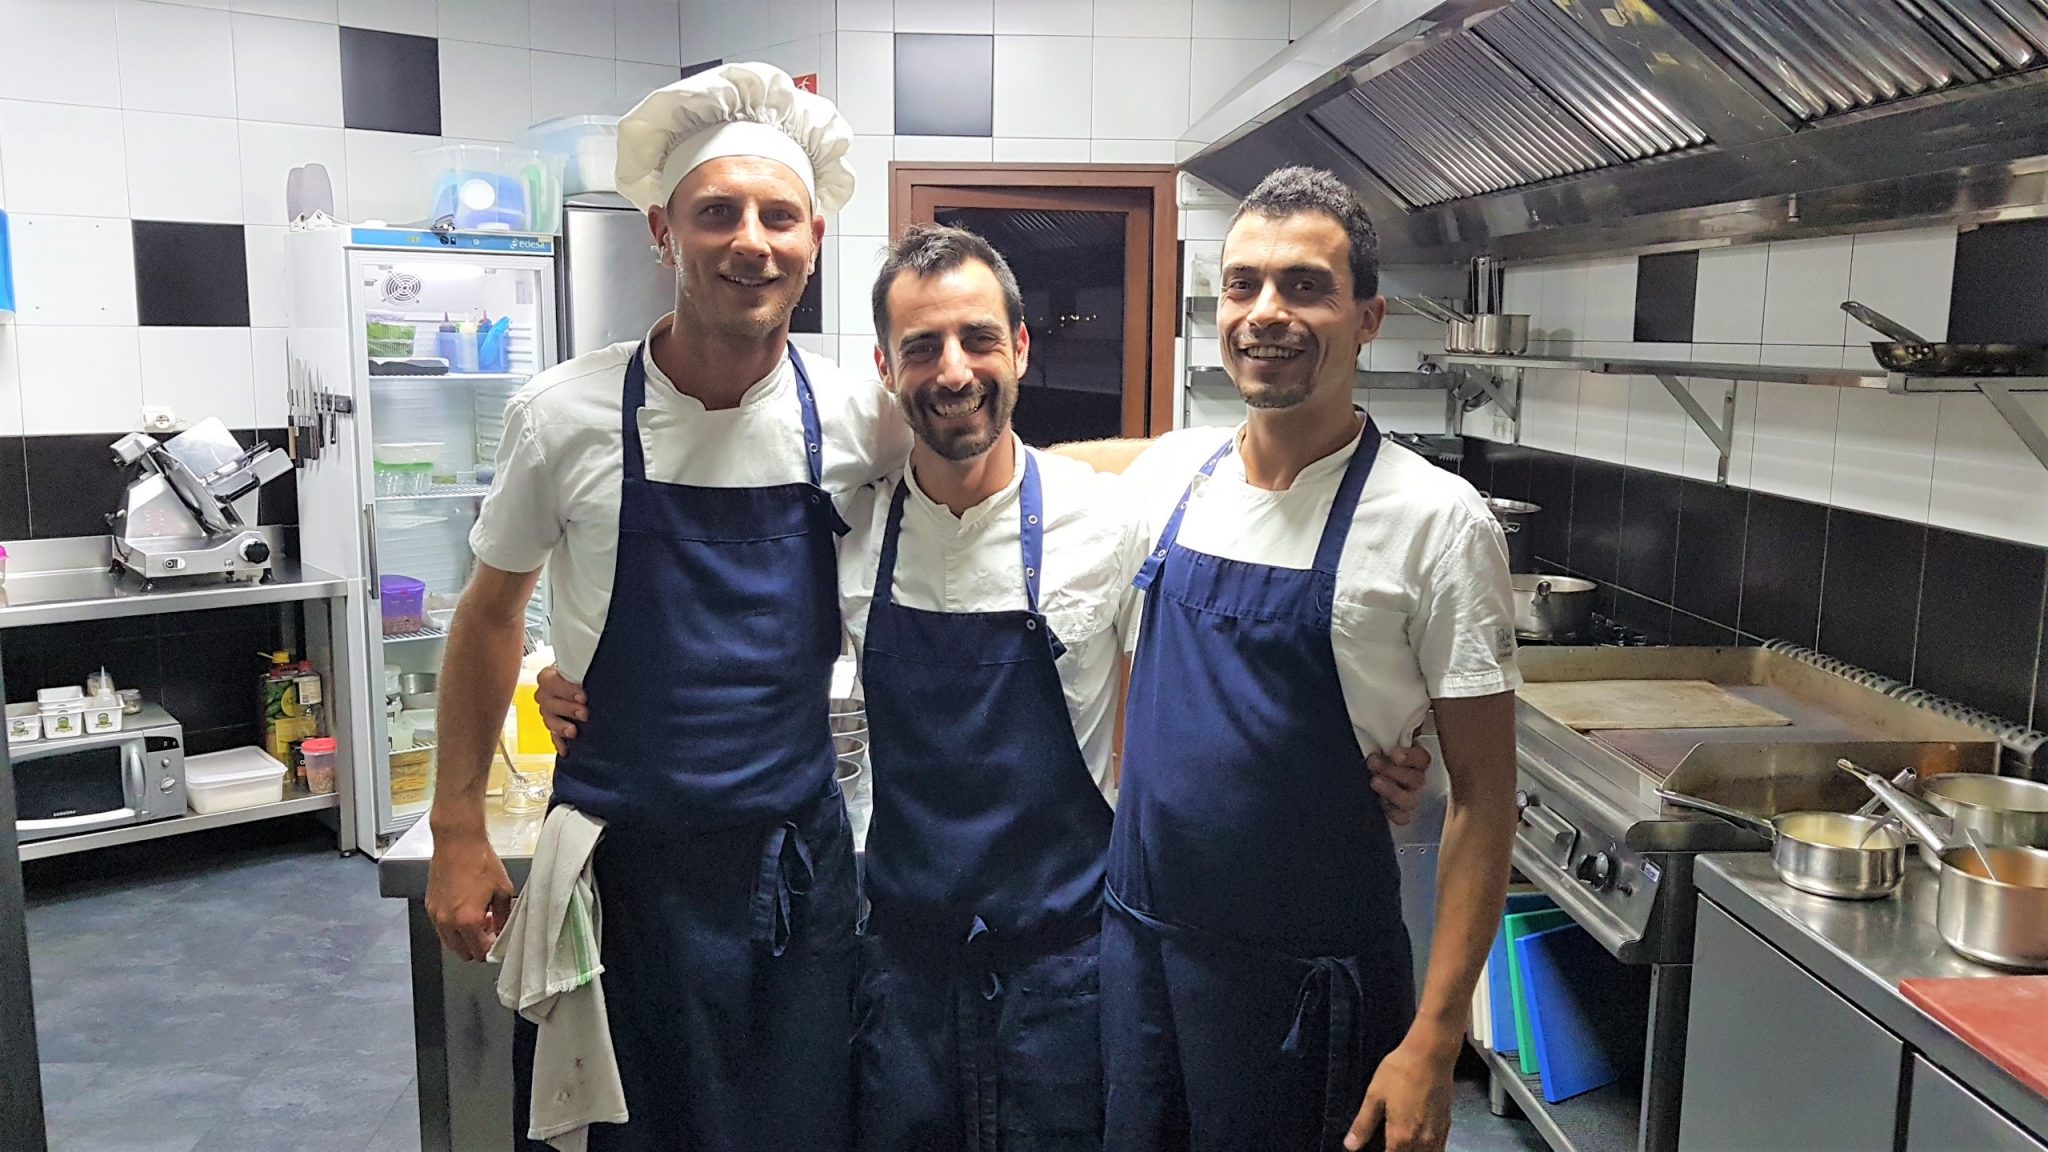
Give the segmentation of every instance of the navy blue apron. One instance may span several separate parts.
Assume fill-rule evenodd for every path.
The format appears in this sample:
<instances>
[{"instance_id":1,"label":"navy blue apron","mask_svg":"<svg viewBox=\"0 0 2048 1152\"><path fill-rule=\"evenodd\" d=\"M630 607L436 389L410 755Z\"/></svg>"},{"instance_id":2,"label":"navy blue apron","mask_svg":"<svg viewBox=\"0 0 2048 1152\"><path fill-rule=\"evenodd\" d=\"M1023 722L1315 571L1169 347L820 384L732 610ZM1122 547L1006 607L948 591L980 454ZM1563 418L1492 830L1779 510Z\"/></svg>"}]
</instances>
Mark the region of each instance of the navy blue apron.
<instances>
[{"instance_id":1,"label":"navy blue apron","mask_svg":"<svg viewBox=\"0 0 2048 1152\"><path fill-rule=\"evenodd\" d=\"M850 830L834 778L828 715L830 673L840 645L834 534L846 530L821 482L821 431L808 374L792 346L810 481L762 488L712 488L649 481L637 421L645 399L644 345L628 363L621 404L624 458L617 565L605 626L584 683L593 714L556 768L553 798L608 821L594 858L602 915L602 981L631 1121L592 1128L591 1151L838 1148L847 1144L854 926L858 899ZM522 1020L515 1041L515 1131L526 1132L533 1027Z\"/></svg>"},{"instance_id":2,"label":"navy blue apron","mask_svg":"<svg viewBox=\"0 0 2048 1152\"><path fill-rule=\"evenodd\" d=\"M1096 965L1104 865L1112 815L1077 744L1055 661L1064 650L1038 609L1044 516L1037 465L1027 452L1019 502L1022 564L1027 610L948 614L907 608L893 600L893 576L910 478L899 485L888 515L867 627L862 673L870 729L875 803L864 868L872 908L863 942L856 1045L857 1145L866 1152L1100 1149L1102 1093Z\"/></svg>"},{"instance_id":3,"label":"navy blue apron","mask_svg":"<svg viewBox=\"0 0 2048 1152\"><path fill-rule=\"evenodd\" d=\"M1103 1038L1108 1085L1106 1148L1166 1152L1178 1149L1322 1150L1339 1148L1380 1059L1403 1038L1413 1013L1412 970L1393 844L1342 696L1330 625L1339 559L1380 440L1369 420L1339 486L1310 570L1218 558L1183 547L1176 540L1187 502L1235 442L1220 447L1192 481L1135 582L1147 595L1128 699L1123 774L1108 865L1109 905L1102 942Z\"/></svg>"}]
</instances>

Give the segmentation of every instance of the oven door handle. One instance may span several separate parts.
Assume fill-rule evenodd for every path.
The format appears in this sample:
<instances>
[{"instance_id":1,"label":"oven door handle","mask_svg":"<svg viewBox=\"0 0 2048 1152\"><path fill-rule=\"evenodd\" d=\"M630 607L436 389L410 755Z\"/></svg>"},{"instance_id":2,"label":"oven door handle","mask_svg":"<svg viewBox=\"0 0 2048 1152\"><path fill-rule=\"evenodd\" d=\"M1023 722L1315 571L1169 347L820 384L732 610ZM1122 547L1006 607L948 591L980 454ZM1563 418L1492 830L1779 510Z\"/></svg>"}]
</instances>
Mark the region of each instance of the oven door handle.
<instances>
[{"instance_id":1,"label":"oven door handle","mask_svg":"<svg viewBox=\"0 0 2048 1152\"><path fill-rule=\"evenodd\" d=\"M1560 871L1534 846L1518 835L1513 846L1513 861L1516 868L1533 881L1565 912L1615 958L1625 963L1639 963L1645 951L1642 937L1585 892L1583 886Z\"/></svg>"},{"instance_id":2,"label":"oven door handle","mask_svg":"<svg viewBox=\"0 0 2048 1152\"><path fill-rule=\"evenodd\" d=\"M17 833L40 836L82 831L135 823L138 814L135 808L122 808L114 810L68 817L44 819L23 819L17 821Z\"/></svg>"}]
</instances>

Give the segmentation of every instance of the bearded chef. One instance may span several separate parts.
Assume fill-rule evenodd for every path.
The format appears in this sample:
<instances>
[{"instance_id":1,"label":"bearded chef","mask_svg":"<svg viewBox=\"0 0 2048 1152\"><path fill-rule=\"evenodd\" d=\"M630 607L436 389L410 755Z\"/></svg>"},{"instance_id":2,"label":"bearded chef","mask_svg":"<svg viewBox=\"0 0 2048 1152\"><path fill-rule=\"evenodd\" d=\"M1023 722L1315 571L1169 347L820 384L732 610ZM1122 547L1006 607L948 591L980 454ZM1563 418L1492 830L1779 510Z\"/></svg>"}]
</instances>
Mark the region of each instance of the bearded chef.
<instances>
[{"instance_id":1,"label":"bearded chef","mask_svg":"<svg viewBox=\"0 0 2048 1152\"><path fill-rule=\"evenodd\" d=\"M556 659L596 712L557 766L551 811L503 955L500 995L522 1009L515 1046L518 1132L568 1148L841 1148L847 1140L856 886L851 834L834 780L827 695L841 636L835 558L842 498L903 464L909 437L884 391L788 344L789 319L816 264L825 220L851 197L850 127L834 106L767 65L737 62L652 92L619 123L618 187L647 215L655 257L676 270L675 307L640 340L590 352L540 374L508 404L495 484L470 538L478 561L448 639L441 736L428 910L445 945L468 960L482 959L505 924L512 887L484 832L483 789L521 658L526 606L544 564L550 568Z\"/></svg>"}]
</instances>

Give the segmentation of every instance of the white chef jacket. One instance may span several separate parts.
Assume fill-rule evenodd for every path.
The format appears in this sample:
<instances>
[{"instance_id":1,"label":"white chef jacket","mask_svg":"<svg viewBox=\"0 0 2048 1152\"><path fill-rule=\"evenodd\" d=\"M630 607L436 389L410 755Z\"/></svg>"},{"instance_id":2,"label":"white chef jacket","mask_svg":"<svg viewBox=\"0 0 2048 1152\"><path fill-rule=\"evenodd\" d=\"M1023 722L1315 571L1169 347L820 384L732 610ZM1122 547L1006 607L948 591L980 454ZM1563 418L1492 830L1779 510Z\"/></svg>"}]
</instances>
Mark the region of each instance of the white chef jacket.
<instances>
[{"instance_id":1,"label":"white chef jacket","mask_svg":"<svg viewBox=\"0 0 2048 1152\"><path fill-rule=\"evenodd\" d=\"M842 616L856 652L861 652L889 510L898 486L909 484L891 593L897 604L917 610L965 613L1023 610L1027 605L1022 568L1020 496L1026 451L1038 462L1042 499L1043 554L1040 576L1040 609L1066 650L1056 664L1077 741L1099 789L1113 797L1112 751L1126 590L1148 544L1137 519L1125 514L1118 478L1071 459L1026 448L1019 441L1014 472L1004 489L958 516L923 492L907 468L854 494L847 517L852 527L839 552Z\"/></svg>"},{"instance_id":2,"label":"white chef jacket","mask_svg":"<svg viewBox=\"0 0 2048 1152\"><path fill-rule=\"evenodd\" d=\"M1504 533L1470 483L1392 442L1383 442L1359 500L1338 566L1331 639L1342 693L1362 751L1368 754L1410 744L1432 699L1482 696L1514 690L1522 683L1515 659L1514 612ZM1286 491L1267 491L1246 483L1242 453L1234 450L1219 461L1211 477L1196 483L1177 538L1188 549L1230 559L1296 569L1310 569L1340 482L1359 442L1354 442L1304 469ZM1149 549L1204 461L1240 429L1208 427L1169 432L1122 473L1127 496L1143 515Z\"/></svg>"},{"instance_id":3,"label":"white chef jacket","mask_svg":"<svg viewBox=\"0 0 2048 1152\"><path fill-rule=\"evenodd\" d=\"M536 375L507 405L495 480L469 538L473 552L485 564L514 573L549 567L552 639L559 671L574 683L584 679L606 620L616 567L623 454L621 403L626 366L636 344L623 342L572 359ZM646 401L638 422L649 480L709 487L763 487L809 480L794 369L787 358L745 392L738 407L713 411L679 391L646 355ZM879 477L903 467L910 434L896 406L876 380L844 371L825 357L803 353L822 429L822 482L845 517L853 494Z\"/></svg>"}]
</instances>

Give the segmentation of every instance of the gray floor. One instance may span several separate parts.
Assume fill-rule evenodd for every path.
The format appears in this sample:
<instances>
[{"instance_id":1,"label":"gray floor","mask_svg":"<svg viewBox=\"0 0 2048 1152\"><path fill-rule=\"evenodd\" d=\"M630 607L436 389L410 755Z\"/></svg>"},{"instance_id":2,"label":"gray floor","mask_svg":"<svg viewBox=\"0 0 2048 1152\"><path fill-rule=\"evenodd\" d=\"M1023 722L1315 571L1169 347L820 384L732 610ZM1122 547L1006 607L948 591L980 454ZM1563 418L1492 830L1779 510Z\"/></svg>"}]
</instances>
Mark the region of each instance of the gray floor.
<instances>
[{"instance_id":1,"label":"gray floor","mask_svg":"<svg viewBox=\"0 0 2048 1152\"><path fill-rule=\"evenodd\" d=\"M415 1152L419 1147L403 905L378 898L372 862L336 856L332 835L311 821L290 820L33 863L24 868L29 897L28 923L48 1127L52 1152ZM1491 1117L1479 1082L1458 1081L1451 1147L1456 1152L1534 1152L1544 1147L1528 1123Z\"/></svg>"}]
</instances>

